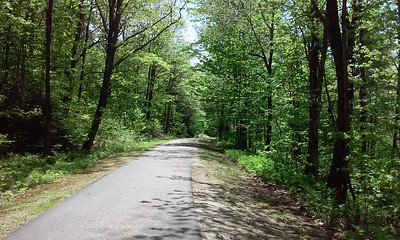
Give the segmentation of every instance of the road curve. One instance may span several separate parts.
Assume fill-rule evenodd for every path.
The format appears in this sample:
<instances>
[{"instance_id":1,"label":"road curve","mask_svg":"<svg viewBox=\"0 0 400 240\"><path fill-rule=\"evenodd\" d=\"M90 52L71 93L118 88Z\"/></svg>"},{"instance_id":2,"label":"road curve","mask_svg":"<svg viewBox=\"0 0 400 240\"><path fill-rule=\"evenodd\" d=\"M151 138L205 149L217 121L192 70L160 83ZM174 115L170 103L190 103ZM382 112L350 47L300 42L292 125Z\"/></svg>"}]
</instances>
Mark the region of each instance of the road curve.
<instances>
[{"instance_id":1,"label":"road curve","mask_svg":"<svg viewBox=\"0 0 400 240\"><path fill-rule=\"evenodd\" d=\"M147 152L95 182L29 222L18 229L5 239L10 240L41 240L114 239L153 239L157 240L174 239L197 240L201 238L192 196L191 182L191 161L195 153L196 139L184 139L170 141Z\"/></svg>"}]
</instances>

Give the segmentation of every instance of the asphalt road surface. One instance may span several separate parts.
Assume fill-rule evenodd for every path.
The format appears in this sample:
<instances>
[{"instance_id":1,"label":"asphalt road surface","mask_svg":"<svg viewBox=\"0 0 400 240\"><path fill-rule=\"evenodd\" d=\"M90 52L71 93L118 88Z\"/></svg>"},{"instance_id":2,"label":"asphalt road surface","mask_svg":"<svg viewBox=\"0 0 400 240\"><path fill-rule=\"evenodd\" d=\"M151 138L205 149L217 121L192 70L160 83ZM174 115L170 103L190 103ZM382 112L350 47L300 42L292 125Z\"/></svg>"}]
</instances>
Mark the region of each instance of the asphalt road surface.
<instances>
[{"instance_id":1,"label":"asphalt road surface","mask_svg":"<svg viewBox=\"0 0 400 240\"><path fill-rule=\"evenodd\" d=\"M64 240L91 239L95 240L110 239L153 239L157 240L174 239L196 240L201 238L192 197L191 180L191 161L194 156L196 140L192 139L170 141L161 145L130 162L126 165L112 172L29 222L18 229L5 239L10 240Z\"/></svg>"}]
</instances>

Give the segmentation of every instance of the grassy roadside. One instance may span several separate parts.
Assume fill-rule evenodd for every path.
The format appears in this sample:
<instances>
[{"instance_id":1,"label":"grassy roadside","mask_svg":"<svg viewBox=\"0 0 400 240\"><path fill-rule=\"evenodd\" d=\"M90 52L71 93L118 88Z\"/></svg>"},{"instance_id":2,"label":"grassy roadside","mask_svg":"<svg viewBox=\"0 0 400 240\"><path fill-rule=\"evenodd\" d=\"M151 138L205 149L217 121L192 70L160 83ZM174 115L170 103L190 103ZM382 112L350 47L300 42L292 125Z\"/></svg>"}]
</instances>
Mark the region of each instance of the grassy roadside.
<instances>
[{"instance_id":1,"label":"grassy roadside","mask_svg":"<svg viewBox=\"0 0 400 240\"><path fill-rule=\"evenodd\" d=\"M97 150L88 155L76 154L72 160L65 157L70 155L58 155L53 158L57 160L51 165L43 163L37 164L40 159L31 157L34 161L34 168L30 169L28 173L29 161L18 168L18 164L23 164L25 162L18 161L14 158L7 162L3 161L1 164L5 166L10 163L17 164L1 168L1 178L11 178L19 173L25 175L12 182L12 188L5 191L1 191L0 208L0 239L2 239L11 232L18 227L47 209L105 175L111 171L125 164L145 151L169 140L152 139L144 141L131 143L130 145L119 149L110 149L105 148ZM1 184L6 184L3 180Z\"/></svg>"},{"instance_id":2,"label":"grassy roadside","mask_svg":"<svg viewBox=\"0 0 400 240\"><path fill-rule=\"evenodd\" d=\"M199 157L195 159L192 167L193 189L194 200L200 224L203 239L235 239L239 240L252 239L337 239L332 233L323 228L321 220L314 217L303 208L282 185L272 182L266 182L245 169L235 162L233 158L225 153L225 151L213 143L200 141Z\"/></svg>"}]
</instances>

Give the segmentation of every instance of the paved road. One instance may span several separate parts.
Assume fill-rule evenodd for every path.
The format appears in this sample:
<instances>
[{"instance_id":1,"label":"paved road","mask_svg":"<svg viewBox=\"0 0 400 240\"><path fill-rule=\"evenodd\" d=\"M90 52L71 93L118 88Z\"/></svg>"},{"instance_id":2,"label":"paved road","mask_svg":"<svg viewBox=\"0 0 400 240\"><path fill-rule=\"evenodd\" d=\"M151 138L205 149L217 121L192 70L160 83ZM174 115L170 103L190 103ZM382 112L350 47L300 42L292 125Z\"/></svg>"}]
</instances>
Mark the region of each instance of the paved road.
<instances>
[{"instance_id":1,"label":"paved road","mask_svg":"<svg viewBox=\"0 0 400 240\"><path fill-rule=\"evenodd\" d=\"M157 240L174 239L196 240L201 239L191 192L191 161L194 155L196 140L190 139L171 141L145 153L126 165L112 172L39 216L18 229L5 239L10 240L36 240L61 240L94 239L98 240L107 239L153 239Z\"/></svg>"}]
</instances>

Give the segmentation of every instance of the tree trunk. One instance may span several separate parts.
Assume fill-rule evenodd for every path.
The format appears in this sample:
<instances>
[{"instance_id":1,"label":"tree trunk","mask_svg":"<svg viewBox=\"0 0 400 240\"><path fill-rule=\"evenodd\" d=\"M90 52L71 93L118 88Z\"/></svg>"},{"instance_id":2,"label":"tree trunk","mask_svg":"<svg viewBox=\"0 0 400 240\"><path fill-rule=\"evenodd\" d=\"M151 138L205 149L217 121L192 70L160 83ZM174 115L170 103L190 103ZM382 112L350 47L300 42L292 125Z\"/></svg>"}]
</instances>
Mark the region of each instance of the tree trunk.
<instances>
[{"instance_id":1,"label":"tree trunk","mask_svg":"<svg viewBox=\"0 0 400 240\"><path fill-rule=\"evenodd\" d=\"M153 95L153 90L155 81L157 64L156 63L154 60L150 66L149 65L148 77L146 95L145 106L146 116L146 120L149 122L151 119L151 110Z\"/></svg>"},{"instance_id":2,"label":"tree trunk","mask_svg":"<svg viewBox=\"0 0 400 240\"><path fill-rule=\"evenodd\" d=\"M272 95L268 96L267 103L267 123L266 130L265 145L265 149L266 151L270 151L270 147L272 139L272 128L273 112L272 114L273 108L273 104L272 93L269 93Z\"/></svg>"},{"instance_id":3,"label":"tree trunk","mask_svg":"<svg viewBox=\"0 0 400 240\"><path fill-rule=\"evenodd\" d=\"M237 138L236 141L236 146L241 150L246 150L247 148L247 129L244 124L240 121L237 122L236 131Z\"/></svg>"},{"instance_id":4,"label":"tree trunk","mask_svg":"<svg viewBox=\"0 0 400 240\"><path fill-rule=\"evenodd\" d=\"M301 144L302 140L301 131L301 127L299 123L295 122L291 123L292 138L291 142L292 142L291 152L292 158L292 160L295 164L298 160L302 153L302 148ZM291 92L290 94L292 101L293 113L292 117L296 119L300 119L300 103L298 100L298 95L295 89L292 94Z\"/></svg>"},{"instance_id":5,"label":"tree trunk","mask_svg":"<svg viewBox=\"0 0 400 240\"><path fill-rule=\"evenodd\" d=\"M105 69L103 77L103 81L102 85L99 99L96 111L87 138L82 147L82 150L90 151L93 145L96 134L100 125L104 110L107 104L107 99L109 94L109 90L110 82L114 66L114 60L120 28L120 23L122 12L122 4L123 0L109 0L109 20L108 24L107 45L106 52Z\"/></svg>"},{"instance_id":6,"label":"tree trunk","mask_svg":"<svg viewBox=\"0 0 400 240\"><path fill-rule=\"evenodd\" d=\"M85 44L81 54L81 65L79 81L78 98L79 99L81 99L83 90L84 79L85 73L85 67L87 50L89 45L90 24L90 21L93 9L94 9L93 4L93 0L92 0L89 12L89 15L86 23L85 36L84 42Z\"/></svg>"},{"instance_id":7,"label":"tree trunk","mask_svg":"<svg viewBox=\"0 0 400 240\"><path fill-rule=\"evenodd\" d=\"M167 136L170 132L172 116L172 99L168 99L166 103L165 104L165 123L164 132ZM173 89L174 83L176 79L175 76L176 73L175 68L172 72L173 76L169 78L167 91L167 95L171 97L173 96Z\"/></svg>"},{"instance_id":8,"label":"tree trunk","mask_svg":"<svg viewBox=\"0 0 400 240\"><path fill-rule=\"evenodd\" d=\"M362 83L359 90L360 106L361 110L360 115L360 122L361 126L360 131L362 135L361 138L361 151L362 153L366 153L368 148L368 144L366 139L365 126L367 123L367 112L366 108L368 103L367 97L366 74L366 70L364 66L363 65L365 61L365 55L363 51L360 51L360 62L361 66L360 71L360 77L362 81ZM364 33L364 29L360 29L360 43L361 47L365 46Z\"/></svg>"},{"instance_id":9,"label":"tree trunk","mask_svg":"<svg viewBox=\"0 0 400 240\"><path fill-rule=\"evenodd\" d=\"M356 45L356 38L357 32L360 28L359 23L361 19L362 7L362 0L352 0L352 18L351 23L347 17L347 14L343 14L342 19L342 23L345 26L341 29L348 29L343 34L343 39L346 39L347 36L347 57L348 63L351 68L351 72L353 77L358 77L359 72L356 66L356 60L354 54L355 49ZM349 113L351 117L354 108L353 103L355 89L354 88L354 84L349 80ZM361 54L363 54L362 52L361 50ZM351 118L350 120L351 123Z\"/></svg>"},{"instance_id":10,"label":"tree trunk","mask_svg":"<svg viewBox=\"0 0 400 240\"><path fill-rule=\"evenodd\" d=\"M65 101L69 103L72 99L72 95L74 87L73 88L75 73L79 60L78 48L82 37L82 35L84 28L84 20L85 16L83 10L84 1L82 0L81 0L79 4L78 21L76 28L75 36L73 44L71 49L70 64L69 69L66 69L65 73L69 82L69 85L66 92ZM67 105L67 113L69 108Z\"/></svg>"},{"instance_id":11,"label":"tree trunk","mask_svg":"<svg viewBox=\"0 0 400 240\"><path fill-rule=\"evenodd\" d=\"M2 79L0 83L0 89L4 91L5 88L4 87L8 84L9 80L10 63L9 62L10 53L11 45L11 26L8 26L7 30L6 31L6 43L4 47L4 51L3 70L3 74Z\"/></svg>"},{"instance_id":12,"label":"tree trunk","mask_svg":"<svg viewBox=\"0 0 400 240\"><path fill-rule=\"evenodd\" d=\"M324 32L321 54L321 58L319 60L319 49L320 49L318 36L317 38L315 31L316 30L312 30L312 42L308 53L310 76L309 74L310 86L310 90L311 104L309 108L309 123L308 146L308 153L307 160L305 168L305 174L309 174L313 175L317 177L319 169L318 132L319 119L321 106L321 96L324 76L325 74L325 64L327 49L327 37Z\"/></svg>"},{"instance_id":13,"label":"tree trunk","mask_svg":"<svg viewBox=\"0 0 400 240\"><path fill-rule=\"evenodd\" d=\"M24 32L22 36L20 47L20 57L19 70L19 74L18 78L21 83L25 82L26 70L26 65L27 51L27 47L29 32L28 26L24 26ZM26 13L25 20L28 21L30 20L30 14L28 13Z\"/></svg>"},{"instance_id":14,"label":"tree trunk","mask_svg":"<svg viewBox=\"0 0 400 240\"><path fill-rule=\"evenodd\" d=\"M398 146L400 127L400 66L398 66L397 69L398 73L397 74L397 82L396 101L395 120L395 125L392 143L392 150L393 156L395 156L399 154Z\"/></svg>"},{"instance_id":15,"label":"tree trunk","mask_svg":"<svg viewBox=\"0 0 400 240\"><path fill-rule=\"evenodd\" d=\"M274 34L275 26L274 17L274 13L273 11L272 16L272 17L269 36L270 45L269 54L267 65L268 77L269 75L268 81L269 89L268 93L269 95L267 101L267 123L266 132L265 147L266 151L270 151L272 138L272 131L273 109L273 95L271 86L272 82L271 80L272 74L272 66L274 49ZM275 9L272 10L275 11Z\"/></svg>"},{"instance_id":16,"label":"tree trunk","mask_svg":"<svg viewBox=\"0 0 400 240\"><path fill-rule=\"evenodd\" d=\"M217 128L218 134L218 140L221 141L222 141L226 131L226 125L224 115L225 114L224 107L221 103L218 108L218 114L217 112L218 120L218 130Z\"/></svg>"},{"instance_id":17,"label":"tree trunk","mask_svg":"<svg viewBox=\"0 0 400 240\"><path fill-rule=\"evenodd\" d=\"M346 202L347 193L350 183L350 176L348 166L348 160L346 159L349 154L349 143L348 134L350 126L349 101L349 90L347 66L346 41L342 37L339 23L340 23L338 15L338 6L336 0L327 0L326 15L328 24L326 25L333 56L336 71L338 95L337 112L337 120L336 124L337 136L335 140L333 157L327 182L327 186L336 190L336 199L339 204ZM346 0L344 0L344 5L346 5ZM346 28L341 30L345 32ZM347 11L344 8L343 11Z\"/></svg>"},{"instance_id":18,"label":"tree trunk","mask_svg":"<svg viewBox=\"0 0 400 240\"><path fill-rule=\"evenodd\" d=\"M400 128L400 50L398 50L397 74L397 89L396 102L395 123L395 127L393 136L392 149L393 156L399 156L400 154L398 149L398 145ZM398 20L397 28L398 40L400 43L400 21ZM400 0L397 1L398 13L398 19L400 19Z\"/></svg>"},{"instance_id":19,"label":"tree trunk","mask_svg":"<svg viewBox=\"0 0 400 240\"><path fill-rule=\"evenodd\" d=\"M320 109L321 101L321 85L319 81L318 75L319 53L319 40L313 31L311 36L312 40L308 55L309 63L309 73L311 104L309 108L309 123L308 146L308 155L306 164L305 169L305 174L311 174L318 177L318 126Z\"/></svg>"},{"instance_id":20,"label":"tree trunk","mask_svg":"<svg viewBox=\"0 0 400 240\"><path fill-rule=\"evenodd\" d=\"M258 35L253 23L251 16L245 14L246 19L247 19L254 37L259 45L260 50L260 54L251 54L261 58L266 69L268 74L267 82L269 86L268 87L267 107L266 114L266 121L264 129L265 131L265 139L264 143L266 151L270 151L270 147L272 139L272 131L273 109L273 95L271 86L272 82L271 80L272 74L272 66L274 50L274 43L275 21L275 6L272 7L272 15L269 23L263 12L262 17L264 24L268 27L269 31L269 47L268 51L266 50L263 42L259 35Z\"/></svg>"},{"instance_id":21,"label":"tree trunk","mask_svg":"<svg viewBox=\"0 0 400 240\"><path fill-rule=\"evenodd\" d=\"M172 104L171 102L167 102L165 106L165 128L164 133L167 135L171 134L170 133L171 127L172 111Z\"/></svg>"},{"instance_id":22,"label":"tree trunk","mask_svg":"<svg viewBox=\"0 0 400 240\"><path fill-rule=\"evenodd\" d=\"M51 91L50 87L51 69L51 50L52 30L52 26L53 4L53 0L48 0L48 6L46 12L46 32L45 55L45 101L43 109L43 112L45 120L44 141L44 145L43 154L46 156L51 155L52 151L51 134Z\"/></svg>"}]
</instances>

